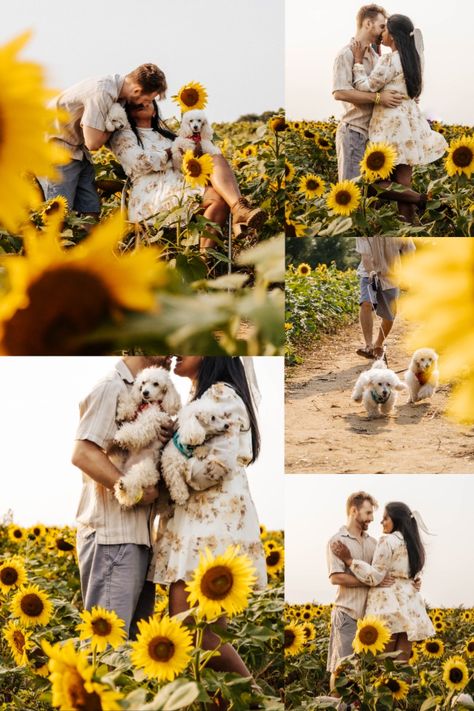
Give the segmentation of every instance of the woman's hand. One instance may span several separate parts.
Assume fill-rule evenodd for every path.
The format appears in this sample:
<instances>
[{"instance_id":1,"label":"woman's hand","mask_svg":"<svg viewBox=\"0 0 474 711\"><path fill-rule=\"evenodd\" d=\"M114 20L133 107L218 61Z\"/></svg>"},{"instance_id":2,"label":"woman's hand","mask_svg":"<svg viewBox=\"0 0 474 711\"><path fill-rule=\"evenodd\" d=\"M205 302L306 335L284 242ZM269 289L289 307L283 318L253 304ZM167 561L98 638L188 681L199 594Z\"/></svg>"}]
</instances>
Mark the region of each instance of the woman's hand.
<instances>
[{"instance_id":1,"label":"woman's hand","mask_svg":"<svg viewBox=\"0 0 474 711\"><path fill-rule=\"evenodd\" d=\"M350 566L352 562L352 555L349 549L345 544L340 541L334 541L331 545L331 549L334 554L339 558L348 566Z\"/></svg>"},{"instance_id":2,"label":"woman's hand","mask_svg":"<svg viewBox=\"0 0 474 711\"><path fill-rule=\"evenodd\" d=\"M364 56L369 45L363 46L359 40L352 40L351 47L354 57L354 63L362 63Z\"/></svg>"}]
</instances>

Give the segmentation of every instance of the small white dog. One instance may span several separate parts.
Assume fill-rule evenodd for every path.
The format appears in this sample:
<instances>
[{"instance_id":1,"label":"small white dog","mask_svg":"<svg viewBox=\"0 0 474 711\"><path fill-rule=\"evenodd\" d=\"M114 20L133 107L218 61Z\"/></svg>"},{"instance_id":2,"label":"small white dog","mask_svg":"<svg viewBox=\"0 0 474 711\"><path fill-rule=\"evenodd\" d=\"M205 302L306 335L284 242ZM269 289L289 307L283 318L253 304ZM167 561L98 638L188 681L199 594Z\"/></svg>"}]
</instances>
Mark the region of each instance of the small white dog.
<instances>
[{"instance_id":1,"label":"small white dog","mask_svg":"<svg viewBox=\"0 0 474 711\"><path fill-rule=\"evenodd\" d=\"M190 492L188 487L189 473L189 458L194 457L201 459L208 458L208 465L206 473L206 479L210 486L217 482L229 473L228 466L213 448L222 435L229 433L233 427L242 427L242 418L232 413L228 402L217 402L216 398L212 399L222 384L216 384L210 387L212 398L204 397L191 402L182 409L178 416L178 428L172 440L168 442L163 452L161 460L161 472L172 499L179 505L184 504L189 497Z\"/></svg>"},{"instance_id":2,"label":"small white dog","mask_svg":"<svg viewBox=\"0 0 474 711\"><path fill-rule=\"evenodd\" d=\"M105 126L107 131L112 132L122 129L129 126L129 121L125 110L121 104L117 103L113 103L106 118L105 122Z\"/></svg>"},{"instance_id":3,"label":"small white dog","mask_svg":"<svg viewBox=\"0 0 474 711\"><path fill-rule=\"evenodd\" d=\"M173 141L172 150L172 156L173 166L175 170L181 170L182 159L184 154L187 150L192 150L199 156L205 153L213 156L222 153L212 142L212 138L213 134L212 129L204 112L196 109L185 112L178 132L178 137Z\"/></svg>"},{"instance_id":4,"label":"small white dog","mask_svg":"<svg viewBox=\"0 0 474 711\"><path fill-rule=\"evenodd\" d=\"M410 396L408 402L413 403L425 398L431 398L438 386L439 376L439 372L437 367L438 355L432 348L422 348L415 351L413 355L408 369L405 374L405 378L410 392Z\"/></svg>"},{"instance_id":5,"label":"small white dog","mask_svg":"<svg viewBox=\"0 0 474 711\"><path fill-rule=\"evenodd\" d=\"M163 446L158 437L162 426L171 426L172 417L178 413L181 403L180 399L167 370L161 367L151 366L139 372L130 391L120 398L117 409L116 420L121 423L114 438L114 444L128 452L123 468L126 473L119 479L114 488L116 499L124 506L128 507L137 503L144 488L157 483L159 478L158 467Z\"/></svg>"},{"instance_id":6,"label":"small white dog","mask_svg":"<svg viewBox=\"0 0 474 711\"><path fill-rule=\"evenodd\" d=\"M361 373L356 383L351 396L355 402L363 402L369 418L377 417L380 415L390 415L392 412L396 403L398 392L407 389L407 385L399 379L396 373L392 370L388 368L384 360L380 359L375 361L370 369Z\"/></svg>"}]
</instances>

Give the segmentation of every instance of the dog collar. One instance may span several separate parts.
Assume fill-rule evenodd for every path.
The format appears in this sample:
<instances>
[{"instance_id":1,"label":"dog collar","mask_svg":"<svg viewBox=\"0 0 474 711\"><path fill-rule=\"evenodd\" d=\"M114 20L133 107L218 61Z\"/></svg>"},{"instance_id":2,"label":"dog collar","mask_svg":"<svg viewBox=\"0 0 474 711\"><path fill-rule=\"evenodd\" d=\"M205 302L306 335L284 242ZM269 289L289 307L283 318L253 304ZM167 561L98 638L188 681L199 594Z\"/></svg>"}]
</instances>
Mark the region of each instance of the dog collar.
<instances>
[{"instance_id":1,"label":"dog collar","mask_svg":"<svg viewBox=\"0 0 474 711\"><path fill-rule=\"evenodd\" d=\"M180 432L176 431L173 436L172 440L178 450L182 455L188 459L192 457L194 452L195 447L190 445L186 445L182 443L179 437L179 433Z\"/></svg>"},{"instance_id":2,"label":"dog collar","mask_svg":"<svg viewBox=\"0 0 474 711\"><path fill-rule=\"evenodd\" d=\"M427 383L429 379L430 373L430 369L426 370L428 371L423 371L415 374L418 381L420 385L423 385Z\"/></svg>"},{"instance_id":3,"label":"dog collar","mask_svg":"<svg viewBox=\"0 0 474 711\"><path fill-rule=\"evenodd\" d=\"M390 392L385 396L379 396L376 391L372 390L370 392L373 399L375 403L380 404L385 404L388 400L390 396Z\"/></svg>"},{"instance_id":4,"label":"dog collar","mask_svg":"<svg viewBox=\"0 0 474 711\"><path fill-rule=\"evenodd\" d=\"M202 142L201 141L201 134L199 133L194 133L189 137L196 143Z\"/></svg>"}]
</instances>

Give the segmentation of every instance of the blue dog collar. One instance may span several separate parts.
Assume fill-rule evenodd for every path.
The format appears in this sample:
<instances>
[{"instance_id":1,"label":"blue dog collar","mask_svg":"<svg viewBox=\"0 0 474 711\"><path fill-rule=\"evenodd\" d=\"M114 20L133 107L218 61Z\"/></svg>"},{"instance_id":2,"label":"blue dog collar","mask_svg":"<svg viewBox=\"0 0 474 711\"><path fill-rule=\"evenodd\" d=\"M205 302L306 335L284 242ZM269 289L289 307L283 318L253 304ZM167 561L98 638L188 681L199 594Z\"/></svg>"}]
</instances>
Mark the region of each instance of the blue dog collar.
<instances>
[{"instance_id":1,"label":"blue dog collar","mask_svg":"<svg viewBox=\"0 0 474 711\"><path fill-rule=\"evenodd\" d=\"M380 397L374 390L371 390L371 396L375 403L380 404L385 404L388 400L390 396L390 392L385 396Z\"/></svg>"},{"instance_id":2,"label":"blue dog collar","mask_svg":"<svg viewBox=\"0 0 474 711\"><path fill-rule=\"evenodd\" d=\"M186 445L182 443L179 437L179 433L180 432L176 431L173 436L173 442L178 450L182 455L188 459L192 457L194 452L194 447L190 445Z\"/></svg>"}]
</instances>

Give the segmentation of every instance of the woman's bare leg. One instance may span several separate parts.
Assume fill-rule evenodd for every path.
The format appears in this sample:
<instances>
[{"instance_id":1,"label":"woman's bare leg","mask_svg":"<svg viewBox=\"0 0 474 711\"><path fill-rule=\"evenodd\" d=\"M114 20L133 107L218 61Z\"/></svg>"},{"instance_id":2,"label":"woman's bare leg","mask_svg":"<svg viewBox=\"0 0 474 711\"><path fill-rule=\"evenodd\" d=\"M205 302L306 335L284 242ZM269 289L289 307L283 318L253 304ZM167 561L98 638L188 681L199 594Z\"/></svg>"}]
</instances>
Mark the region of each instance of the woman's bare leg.
<instances>
[{"instance_id":1,"label":"woman's bare leg","mask_svg":"<svg viewBox=\"0 0 474 711\"><path fill-rule=\"evenodd\" d=\"M233 647L228 642L220 647L220 638L209 629L205 629L203 636L203 647L208 650L219 647L220 655L212 658L209 663L209 666L216 671L233 672L247 678L251 677L251 673L246 666L241 658ZM181 580L171 584L169 594L169 614L172 616L189 609L189 605L185 588L185 582ZM225 627L225 619L219 620L219 625Z\"/></svg>"},{"instance_id":2,"label":"woman's bare leg","mask_svg":"<svg viewBox=\"0 0 474 711\"><path fill-rule=\"evenodd\" d=\"M397 659L401 661L408 661L411 654L412 642L409 641L406 633L399 633L397 636L396 646L395 649L401 651Z\"/></svg>"},{"instance_id":3,"label":"woman's bare leg","mask_svg":"<svg viewBox=\"0 0 474 711\"><path fill-rule=\"evenodd\" d=\"M214 168L210 178L212 186L217 193L222 197L229 207L232 207L242 196L235 176L227 160L221 155L212 155Z\"/></svg>"},{"instance_id":4,"label":"woman's bare leg","mask_svg":"<svg viewBox=\"0 0 474 711\"><path fill-rule=\"evenodd\" d=\"M403 217L410 223L414 223L416 214L415 208L415 204L420 204L421 195L415 191L411 190L412 178L412 167L407 165L397 165L395 169L395 181L401 185L407 188L400 196L398 202L398 208L399 214ZM408 201L406 198L408 192L418 196L418 201Z\"/></svg>"},{"instance_id":5,"label":"woman's bare leg","mask_svg":"<svg viewBox=\"0 0 474 711\"><path fill-rule=\"evenodd\" d=\"M203 216L223 228L229 215L229 207L220 195L212 187L208 187L205 191L203 204L204 208ZM214 240L210 237L201 237L200 244L201 251L204 251L208 248L212 248L215 244ZM208 228L209 232L213 232L213 228Z\"/></svg>"}]
</instances>

